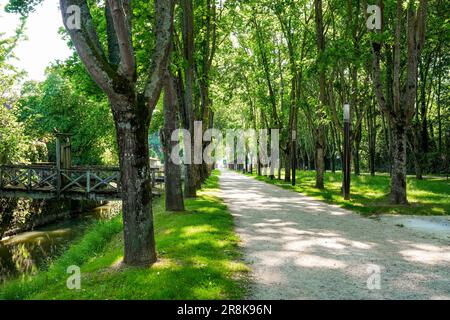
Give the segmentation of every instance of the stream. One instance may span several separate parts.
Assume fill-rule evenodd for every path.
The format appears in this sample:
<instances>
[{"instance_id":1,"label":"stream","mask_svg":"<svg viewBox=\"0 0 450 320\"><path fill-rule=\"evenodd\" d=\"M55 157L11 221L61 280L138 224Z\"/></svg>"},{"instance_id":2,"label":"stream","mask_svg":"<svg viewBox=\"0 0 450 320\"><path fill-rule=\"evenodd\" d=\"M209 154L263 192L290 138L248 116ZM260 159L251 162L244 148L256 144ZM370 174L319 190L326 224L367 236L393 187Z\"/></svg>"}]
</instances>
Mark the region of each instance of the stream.
<instances>
[{"instance_id":1,"label":"stream","mask_svg":"<svg viewBox=\"0 0 450 320\"><path fill-rule=\"evenodd\" d=\"M6 280L16 278L21 276L33 274L46 265L63 252L71 243L82 235L85 231L94 221L108 219L117 212L112 204L97 208L70 219L53 223L43 227L37 228L32 231L22 233L0 240L0 284Z\"/></svg>"}]
</instances>

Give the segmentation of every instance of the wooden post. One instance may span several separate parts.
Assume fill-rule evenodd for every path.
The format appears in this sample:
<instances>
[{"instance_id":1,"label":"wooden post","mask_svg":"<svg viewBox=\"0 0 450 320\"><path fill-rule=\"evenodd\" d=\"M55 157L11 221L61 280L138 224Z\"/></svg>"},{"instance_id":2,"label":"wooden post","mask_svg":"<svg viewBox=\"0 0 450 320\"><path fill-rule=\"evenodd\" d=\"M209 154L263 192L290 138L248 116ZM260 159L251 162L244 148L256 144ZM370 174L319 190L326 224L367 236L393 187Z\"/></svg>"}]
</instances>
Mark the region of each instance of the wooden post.
<instances>
[{"instance_id":1,"label":"wooden post","mask_svg":"<svg viewBox=\"0 0 450 320\"><path fill-rule=\"evenodd\" d=\"M350 108L349 104L345 104L344 107L344 156L343 163L344 161L343 170L343 192L345 201L350 199L350 157L351 153L350 140Z\"/></svg>"},{"instance_id":2,"label":"wooden post","mask_svg":"<svg viewBox=\"0 0 450 320\"><path fill-rule=\"evenodd\" d=\"M61 143L59 138L57 135L56 142L56 160L57 180L57 196L59 199L62 186L61 166Z\"/></svg>"},{"instance_id":3,"label":"wooden post","mask_svg":"<svg viewBox=\"0 0 450 320\"><path fill-rule=\"evenodd\" d=\"M152 190L155 187L156 183L156 175L155 170L151 169L151 177L152 181L151 186L152 184ZM164 160L167 161L169 160Z\"/></svg>"},{"instance_id":4,"label":"wooden post","mask_svg":"<svg viewBox=\"0 0 450 320\"><path fill-rule=\"evenodd\" d=\"M56 159L57 181L57 193L59 197L62 186L64 182L61 171L64 169L71 169L71 134L66 134L55 132L56 140Z\"/></svg>"},{"instance_id":5,"label":"wooden post","mask_svg":"<svg viewBox=\"0 0 450 320\"><path fill-rule=\"evenodd\" d=\"M91 175L90 170L88 170L86 174L86 191L89 195L91 189L90 187Z\"/></svg>"}]
</instances>

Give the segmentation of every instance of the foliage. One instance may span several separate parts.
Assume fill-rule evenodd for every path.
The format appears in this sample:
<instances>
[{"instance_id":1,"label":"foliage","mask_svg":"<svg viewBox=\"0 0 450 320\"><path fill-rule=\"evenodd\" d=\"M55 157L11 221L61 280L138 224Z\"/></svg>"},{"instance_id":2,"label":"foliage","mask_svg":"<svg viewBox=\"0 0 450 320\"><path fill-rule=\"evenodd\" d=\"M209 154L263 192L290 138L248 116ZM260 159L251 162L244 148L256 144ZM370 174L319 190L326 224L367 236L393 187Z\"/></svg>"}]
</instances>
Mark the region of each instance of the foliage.
<instances>
[{"instance_id":1,"label":"foliage","mask_svg":"<svg viewBox=\"0 0 450 320\"><path fill-rule=\"evenodd\" d=\"M46 141L51 141L49 148L50 159L55 161L54 135L55 131L72 134L72 151L74 164L117 164L115 141L115 131L110 110L106 99L90 86L91 80L85 76L84 70L80 69L76 64L60 64L48 69L47 79L41 83L28 82L23 87L18 109L20 121L26 125L27 131L31 133L36 137L46 137ZM69 78L65 75L69 72L73 75Z\"/></svg>"},{"instance_id":2,"label":"foliage","mask_svg":"<svg viewBox=\"0 0 450 320\"><path fill-rule=\"evenodd\" d=\"M16 114L17 91L16 88L24 74L11 64L11 60L14 59L14 50L19 42L23 39L23 32L25 20L22 19L22 23L17 29L14 36L7 38L0 34L0 164L11 163L24 162L28 159L32 160L35 159L39 148L39 143L31 140L29 136L27 135L23 124L18 121Z\"/></svg>"}]
</instances>

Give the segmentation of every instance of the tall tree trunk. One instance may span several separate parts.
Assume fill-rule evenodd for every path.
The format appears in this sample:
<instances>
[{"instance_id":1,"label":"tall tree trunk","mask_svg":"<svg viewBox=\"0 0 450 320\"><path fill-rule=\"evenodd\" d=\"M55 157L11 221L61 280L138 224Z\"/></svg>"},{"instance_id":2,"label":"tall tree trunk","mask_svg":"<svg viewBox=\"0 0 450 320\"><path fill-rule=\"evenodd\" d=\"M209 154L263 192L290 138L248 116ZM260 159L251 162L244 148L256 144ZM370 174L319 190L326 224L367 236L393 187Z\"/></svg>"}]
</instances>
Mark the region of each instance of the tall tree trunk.
<instances>
[{"instance_id":1,"label":"tall tree trunk","mask_svg":"<svg viewBox=\"0 0 450 320\"><path fill-rule=\"evenodd\" d=\"M404 120L400 119L395 119L392 124L392 166L391 189L390 197L392 202L398 204L407 204L406 185L406 175L407 171L406 164L406 145L407 137L406 133Z\"/></svg>"},{"instance_id":2,"label":"tall tree trunk","mask_svg":"<svg viewBox=\"0 0 450 320\"><path fill-rule=\"evenodd\" d=\"M412 153L412 156L414 164L416 179L421 180L423 179L422 172L422 163L424 159L423 153L423 150L421 150L421 145L419 141L420 129L420 125L417 123L412 126L412 127L410 131L411 141L410 145Z\"/></svg>"},{"instance_id":3,"label":"tall tree trunk","mask_svg":"<svg viewBox=\"0 0 450 320\"><path fill-rule=\"evenodd\" d=\"M183 29L182 27L183 38L185 65L185 77L184 106L185 110L183 111L185 128L191 133L191 164L185 164L185 174L184 193L186 198L196 198L196 193L198 180L197 175L197 170L196 166L193 162L194 157L193 153L194 149L194 75L195 62L194 57L195 46L194 39L194 17L192 0L181 0L181 4L183 15Z\"/></svg>"},{"instance_id":4,"label":"tall tree trunk","mask_svg":"<svg viewBox=\"0 0 450 320\"><path fill-rule=\"evenodd\" d=\"M155 43L147 79L139 92L136 83L138 78L136 61L131 30L132 18L130 1L109 0L105 1L106 29L109 55L108 59L99 39L87 0L60 0L60 6L63 22L80 58L90 76L104 93L108 96L115 122L121 173L122 201L124 229L124 263L131 265L150 265L156 261L156 254L152 210L152 200L149 159L148 132L152 113L160 97L163 79L166 71L172 40L174 2L170 0L154 0L155 18ZM74 5L80 9L81 29L70 28L67 24L71 16L69 8Z\"/></svg>"},{"instance_id":5,"label":"tall tree trunk","mask_svg":"<svg viewBox=\"0 0 450 320\"><path fill-rule=\"evenodd\" d=\"M375 172L376 146L376 129L375 125L376 121L375 116L374 107L371 102L371 104L366 119L367 125L368 139L369 163L369 169L371 176L375 176Z\"/></svg>"},{"instance_id":6,"label":"tall tree trunk","mask_svg":"<svg viewBox=\"0 0 450 320\"><path fill-rule=\"evenodd\" d=\"M284 181L286 182L290 182L291 180L291 162L292 164L291 155L291 147L288 145L285 152L284 151L285 157L285 177Z\"/></svg>"},{"instance_id":7,"label":"tall tree trunk","mask_svg":"<svg viewBox=\"0 0 450 320\"><path fill-rule=\"evenodd\" d=\"M156 261L153 219L152 211L150 171L149 159L148 134L149 124L144 120L149 118L148 109L143 105L139 105L133 98L122 97L111 102L115 119L121 171L122 199L122 208L124 228L124 263L131 265L149 265ZM134 113L136 109L140 109L140 114ZM120 113L114 110L121 110Z\"/></svg>"},{"instance_id":8,"label":"tall tree trunk","mask_svg":"<svg viewBox=\"0 0 450 320\"><path fill-rule=\"evenodd\" d=\"M386 121L386 117L384 113L382 113L382 118L381 116L383 129L385 143L383 144L385 152L384 151L385 158L387 161L387 169L390 176L392 173L392 142L390 126Z\"/></svg>"},{"instance_id":9,"label":"tall tree trunk","mask_svg":"<svg viewBox=\"0 0 450 320\"><path fill-rule=\"evenodd\" d=\"M324 187L324 183L325 163L324 150L323 146L318 144L317 146L316 144L316 157L315 155L316 161L316 183L315 187L319 189L323 189Z\"/></svg>"},{"instance_id":10,"label":"tall tree trunk","mask_svg":"<svg viewBox=\"0 0 450 320\"><path fill-rule=\"evenodd\" d=\"M438 80L437 99L436 103L437 105L437 109L438 129L438 150L440 154L441 154L443 150L442 145L442 128L441 109L441 85L442 81L441 76L442 71L439 71Z\"/></svg>"},{"instance_id":11,"label":"tall tree trunk","mask_svg":"<svg viewBox=\"0 0 450 320\"><path fill-rule=\"evenodd\" d=\"M318 122L315 139L316 140L315 145L316 150L315 154L316 166L316 188L323 189L324 187L325 158L325 131L324 124L322 123L324 116L324 107L326 104L326 78L324 66L319 66L319 78L320 104L318 112ZM316 38L320 62L321 60L322 64L323 54L325 50L325 40L322 10L322 0L314 0L315 10Z\"/></svg>"},{"instance_id":12,"label":"tall tree trunk","mask_svg":"<svg viewBox=\"0 0 450 320\"><path fill-rule=\"evenodd\" d=\"M174 82L172 75L168 73L165 80L164 87L164 127L162 131L162 138L165 162L164 166L165 178L165 206L167 211L185 211L184 205L181 178L181 169L180 164L173 163L171 156L173 150L178 142L171 141L171 135L177 128L178 119L177 115L179 114L177 104L178 100L176 96L176 92Z\"/></svg>"},{"instance_id":13,"label":"tall tree trunk","mask_svg":"<svg viewBox=\"0 0 450 320\"><path fill-rule=\"evenodd\" d=\"M354 171L355 175L359 176L360 174L360 154L361 134L361 128L360 128L356 130L357 132L356 136L354 138L353 162L354 167Z\"/></svg>"}]
</instances>

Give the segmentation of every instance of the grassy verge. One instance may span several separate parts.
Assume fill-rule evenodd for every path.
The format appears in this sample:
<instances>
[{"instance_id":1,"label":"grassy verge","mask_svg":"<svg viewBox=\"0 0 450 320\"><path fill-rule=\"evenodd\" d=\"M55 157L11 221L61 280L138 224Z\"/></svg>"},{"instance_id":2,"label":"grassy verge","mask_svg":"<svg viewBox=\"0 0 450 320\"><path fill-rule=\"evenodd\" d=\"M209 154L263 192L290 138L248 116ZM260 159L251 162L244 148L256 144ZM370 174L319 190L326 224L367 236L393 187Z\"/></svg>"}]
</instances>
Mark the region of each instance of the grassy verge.
<instances>
[{"instance_id":1,"label":"grassy verge","mask_svg":"<svg viewBox=\"0 0 450 320\"><path fill-rule=\"evenodd\" d=\"M127 268L120 265L123 254L122 226L120 216L106 222L101 222L92 227L79 242L75 244L46 270L27 280L9 282L0 288L0 299L240 299L244 296L247 267L239 261L238 238L234 233L232 217L223 203L217 196L218 186L218 172L214 172L204 185L198 198L186 201L186 213L168 213L163 208L163 201L158 200L154 207L155 223L155 232L159 261L151 268ZM67 268L70 264L81 267L81 290L70 290L66 288Z\"/></svg>"},{"instance_id":2,"label":"grassy verge","mask_svg":"<svg viewBox=\"0 0 450 320\"><path fill-rule=\"evenodd\" d=\"M345 201L341 193L342 174L338 172L334 174L327 172L325 175L325 190L320 190L314 187L315 183L315 172L311 171L301 171L297 173L297 185L293 186L283 180L271 180L269 177L246 174L254 177L258 180L277 185L286 189L290 189L332 204L336 204L344 208L356 211L364 215L383 214L441 215L450 215L450 183L444 178L433 178L422 180L418 180L413 177L408 177L407 184L408 199L410 203L408 206L401 206L391 205L388 198L390 179L388 175L376 176L364 175L358 176L352 175L351 182L351 201Z\"/></svg>"}]
</instances>

